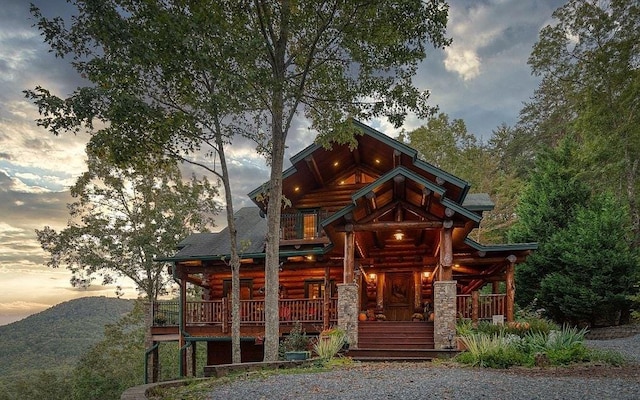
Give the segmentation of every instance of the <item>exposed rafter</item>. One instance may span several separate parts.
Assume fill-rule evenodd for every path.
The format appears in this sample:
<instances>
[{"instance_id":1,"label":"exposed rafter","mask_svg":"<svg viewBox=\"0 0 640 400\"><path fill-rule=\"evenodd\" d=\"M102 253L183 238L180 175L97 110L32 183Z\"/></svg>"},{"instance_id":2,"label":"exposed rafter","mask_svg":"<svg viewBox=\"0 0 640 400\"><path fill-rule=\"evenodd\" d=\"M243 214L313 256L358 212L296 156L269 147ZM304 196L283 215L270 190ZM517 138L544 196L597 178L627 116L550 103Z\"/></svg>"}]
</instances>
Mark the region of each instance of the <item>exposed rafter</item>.
<instances>
[{"instance_id":1,"label":"exposed rafter","mask_svg":"<svg viewBox=\"0 0 640 400\"><path fill-rule=\"evenodd\" d=\"M324 181L317 165L313 156L314 155L308 155L308 156L304 158L304 159L313 175L316 182L322 185L324 185Z\"/></svg>"}]
</instances>

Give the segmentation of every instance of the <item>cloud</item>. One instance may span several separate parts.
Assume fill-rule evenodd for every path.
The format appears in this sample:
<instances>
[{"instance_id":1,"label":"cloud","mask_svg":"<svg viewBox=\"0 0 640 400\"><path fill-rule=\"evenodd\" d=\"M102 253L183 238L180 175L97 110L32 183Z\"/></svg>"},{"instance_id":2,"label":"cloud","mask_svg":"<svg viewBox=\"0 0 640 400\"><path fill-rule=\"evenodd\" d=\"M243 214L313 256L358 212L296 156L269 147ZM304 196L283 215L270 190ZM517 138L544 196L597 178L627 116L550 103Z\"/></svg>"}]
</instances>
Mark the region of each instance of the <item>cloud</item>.
<instances>
[{"instance_id":1,"label":"cloud","mask_svg":"<svg viewBox=\"0 0 640 400\"><path fill-rule=\"evenodd\" d=\"M471 49L466 49L461 46L453 45L452 47L445 49L446 56L444 62L446 69L457 73L465 80L470 80L478 76L480 73L481 60L475 51Z\"/></svg>"}]
</instances>

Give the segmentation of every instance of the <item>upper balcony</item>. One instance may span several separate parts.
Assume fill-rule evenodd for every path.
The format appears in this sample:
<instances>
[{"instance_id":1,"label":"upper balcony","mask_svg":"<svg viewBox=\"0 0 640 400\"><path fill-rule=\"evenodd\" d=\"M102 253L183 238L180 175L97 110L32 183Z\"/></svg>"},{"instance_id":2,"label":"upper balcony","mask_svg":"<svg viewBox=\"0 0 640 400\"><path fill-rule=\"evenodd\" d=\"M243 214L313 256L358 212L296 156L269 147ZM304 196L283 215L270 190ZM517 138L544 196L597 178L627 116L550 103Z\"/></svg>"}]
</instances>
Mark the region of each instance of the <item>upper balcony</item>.
<instances>
[{"instance_id":1,"label":"upper balcony","mask_svg":"<svg viewBox=\"0 0 640 400\"><path fill-rule=\"evenodd\" d=\"M320 222L329 216L328 212L320 210L310 210L294 213L283 213L281 217L281 226L280 235L281 245L327 244L330 242L324 231L320 228Z\"/></svg>"}]
</instances>

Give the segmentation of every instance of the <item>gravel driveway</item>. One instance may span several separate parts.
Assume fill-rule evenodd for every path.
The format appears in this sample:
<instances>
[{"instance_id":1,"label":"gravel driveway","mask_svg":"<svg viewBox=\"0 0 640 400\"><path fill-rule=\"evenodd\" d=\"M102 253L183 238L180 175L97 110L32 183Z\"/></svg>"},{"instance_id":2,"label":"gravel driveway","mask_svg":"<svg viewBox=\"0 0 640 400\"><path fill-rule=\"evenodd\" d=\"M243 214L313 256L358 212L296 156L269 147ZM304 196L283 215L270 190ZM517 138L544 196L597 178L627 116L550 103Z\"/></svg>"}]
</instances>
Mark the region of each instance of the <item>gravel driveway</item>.
<instances>
[{"instance_id":1,"label":"gravel driveway","mask_svg":"<svg viewBox=\"0 0 640 400\"><path fill-rule=\"evenodd\" d=\"M496 370L473 368L457 368L428 363L363 363L349 369L322 373L277 375L262 379L237 380L232 383L218 387L210 393L209 399L249 400L268 399L359 399L366 400L389 399L630 399L640 400L640 365L633 365L622 368L603 367L531 369ZM586 341L588 346L618 350L635 363L640 363L640 334L629 338L608 340Z\"/></svg>"}]
</instances>

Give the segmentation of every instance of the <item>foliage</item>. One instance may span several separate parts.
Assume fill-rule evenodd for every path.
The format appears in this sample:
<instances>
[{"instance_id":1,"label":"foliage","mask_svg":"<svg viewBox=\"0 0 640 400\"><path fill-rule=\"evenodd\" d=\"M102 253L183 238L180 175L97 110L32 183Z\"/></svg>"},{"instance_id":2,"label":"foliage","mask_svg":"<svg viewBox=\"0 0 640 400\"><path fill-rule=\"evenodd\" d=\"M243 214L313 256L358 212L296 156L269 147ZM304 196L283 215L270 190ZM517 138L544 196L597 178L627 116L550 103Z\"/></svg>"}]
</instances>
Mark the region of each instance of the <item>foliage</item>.
<instances>
[{"instance_id":1,"label":"foliage","mask_svg":"<svg viewBox=\"0 0 640 400\"><path fill-rule=\"evenodd\" d=\"M640 193L640 170L636 167L640 161L640 116L637 98L640 76L638 65L640 34L640 9L636 1L616 0L603 2L596 0L570 0L553 13L554 22L542 29L529 60L533 73L542 77L542 81L532 100L522 111L522 124L536 141L554 146L565 135L575 135L581 151L575 162L583 164L588 180L595 190L616 192L622 202L628 204L635 246L640 245L640 214L638 200Z\"/></svg>"},{"instance_id":2,"label":"foliage","mask_svg":"<svg viewBox=\"0 0 640 400\"><path fill-rule=\"evenodd\" d=\"M280 344L279 348L279 352L282 357L285 352L294 351L308 351L310 344L310 338L306 334L300 322L296 321L292 327L289 333Z\"/></svg>"},{"instance_id":3,"label":"foliage","mask_svg":"<svg viewBox=\"0 0 640 400\"><path fill-rule=\"evenodd\" d=\"M516 133L505 125L496 130L487 144L479 143L474 135L468 132L464 121L457 119L450 120L447 114L441 113L427 119L426 124L410 132L401 134L399 139L417 150L421 158L445 171L468 181L475 192L490 194L495 203L494 209L485 213L482 226L470 234L477 240L490 243L504 242L505 231L514 221L513 215L519 187L521 186L520 179L515 175L514 159L521 156L514 150Z\"/></svg>"},{"instance_id":4,"label":"foliage","mask_svg":"<svg viewBox=\"0 0 640 400\"><path fill-rule=\"evenodd\" d=\"M21 376L36 375L41 372L70 371L83 354L96 343L104 338L104 324L114 323L133 308L133 301L102 297L85 297L61 303L46 310L5 326L0 326L0 376L14 379ZM53 375L46 378L53 379Z\"/></svg>"},{"instance_id":5,"label":"foliage","mask_svg":"<svg viewBox=\"0 0 640 400\"><path fill-rule=\"evenodd\" d=\"M455 360L475 366L494 368L507 368L514 365L522 365L526 364L525 355L518 351L516 346L513 344L514 336L504 335L471 334L461 338L467 349L460 357Z\"/></svg>"},{"instance_id":6,"label":"foliage","mask_svg":"<svg viewBox=\"0 0 640 400\"><path fill-rule=\"evenodd\" d=\"M73 273L71 283L75 286L87 287L95 276L100 276L102 285L113 283L116 277L123 276L134 281L139 291L148 299L155 300L158 296L166 293L170 277L164 264L156 262L153 258L174 252L178 241L194 230L202 231L213 225L213 215L218 208L214 198L217 192L206 179L184 183L175 162L170 160L157 160L155 164L136 168L119 168L99 154L89 152L88 171L79 177L71 192L76 201L69 205L71 219L66 228L58 232L49 227L36 231L39 240L43 248L51 255L47 265L55 268L63 265Z\"/></svg>"},{"instance_id":7,"label":"foliage","mask_svg":"<svg viewBox=\"0 0 640 400\"><path fill-rule=\"evenodd\" d=\"M546 149L536 158L535 168L521 195L516 211L519 219L509 232L509 240L513 242L539 242L539 249L528 257L526 262L518 265L516 269L516 280L517 284L516 301L522 307L532 303L537 296L542 278L553 271L555 267L554 263L557 257L549 246L553 235L567 227L575 214L577 208L584 205L590 196L587 185L577 177L578 173L573 162L574 146L569 140L565 140L558 149Z\"/></svg>"},{"instance_id":8,"label":"foliage","mask_svg":"<svg viewBox=\"0 0 640 400\"><path fill-rule=\"evenodd\" d=\"M506 368L517 365L526 366L533 366L542 358L550 365L556 366L582 362L597 361L609 362L613 365L619 365L624 361L619 354L588 349L583 343L586 330L565 325L560 329L547 332L529 330L523 335L515 335L505 330L489 333L479 330L460 337L466 347L466 351L456 357L457 361L475 366L495 368Z\"/></svg>"},{"instance_id":9,"label":"foliage","mask_svg":"<svg viewBox=\"0 0 640 400\"><path fill-rule=\"evenodd\" d=\"M588 206L577 210L575 218L566 229L557 233L548 244L553 254L557 255L555 262L555 271L542 279L539 296L548 314L557 320L594 325L611 325L619 323L621 314L628 316L632 302L627 298L637 292L636 284L638 277L638 255L630 246L631 231L626 208L620 205L612 195L606 193L594 197Z\"/></svg>"},{"instance_id":10,"label":"foliage","mask_svg":"<svg viewBox=\"0 0 640 400\"><path fill-rule=\"evenodd\" d=\"M61 400L69 400L69 395L72 385L72 374L67 370L52 370L50 371L42 371L29 375L25 375L17 378L0 380L0 400L21 400L26 399Z\"/></svg>"},{"instance_id":11,"label":"foliage","mask_svg":"<svg viewBox=\"0 0 640 400\"><path fill-rule=\"evenodd\" d=\"M327 360L336 356L346 343L346 335L345 331L339 328L333 328L333 329L322 331L313 345L313 349L320 359Z\"/></svg>"}]
</instances>

